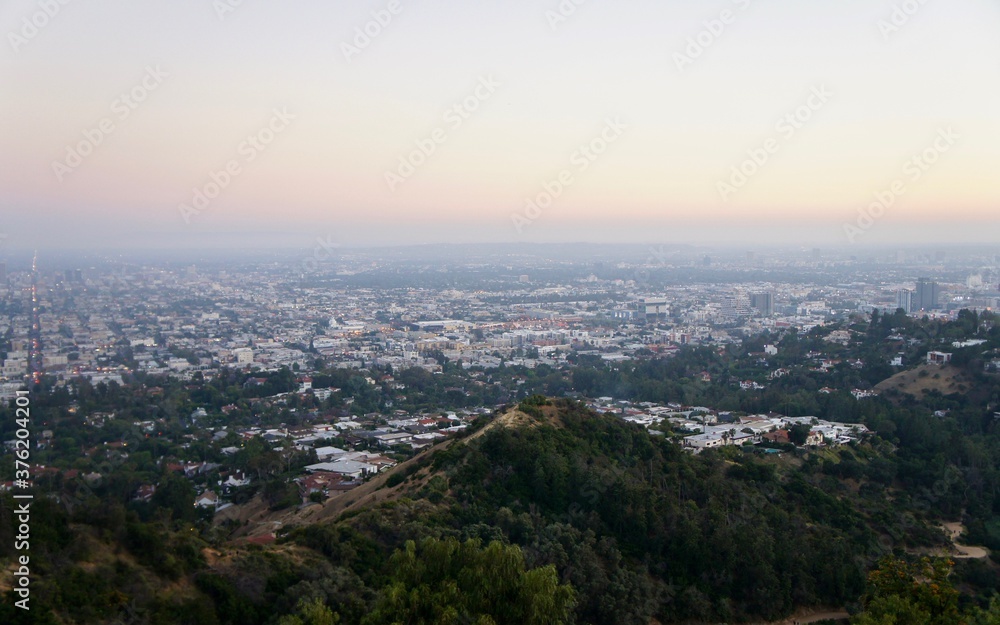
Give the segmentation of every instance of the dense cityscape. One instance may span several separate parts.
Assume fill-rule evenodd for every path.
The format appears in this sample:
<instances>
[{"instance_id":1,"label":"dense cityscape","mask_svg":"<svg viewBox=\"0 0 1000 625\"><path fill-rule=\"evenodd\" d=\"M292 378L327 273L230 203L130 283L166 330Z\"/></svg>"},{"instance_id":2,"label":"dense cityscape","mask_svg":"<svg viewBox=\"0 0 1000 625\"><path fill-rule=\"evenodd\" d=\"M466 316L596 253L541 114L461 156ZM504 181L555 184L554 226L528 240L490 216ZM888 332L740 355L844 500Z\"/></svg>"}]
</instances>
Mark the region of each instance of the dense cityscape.
<instances>
[{"instance_id":1,"label":"dense cityscape","mask_svg":"<svg viewBox=\"0 0 1000 625\"><path fill-rule=\"evenodd\" d=\"M900 251L862 260L822 251L728 254L679 249L666 254L661 247L646 262L587 261L522 252L455 263L453 258L380 258L377 252L350 251L316 271L304 272L301 263L156 265L100 260L95 265L40 268L0 266L6 287L2 304L7 324L2 372L6 399L32 373L46 371L64 385L79 377L94 383L116 381L136 372L190 379L196 372L212 377L223 367L272 372L286 366L304 374L317 368L417 367L440 373L443 359L469 370L490 370L506 365L563 367L572 364L572 355L596 355L607 361L668 355L683 345L725 346L762 333L801 332L878 309L944 320L954 318L959 310L994 311L1000 302L1000 261L989 252L960 253ZM731 276L727 282L716 281L719 274Z\"/></svg>"},{"instance_id":2,"label":"dense cityscape","mask_svg":"<svg viewBox=\"0 0 1000 625\"><path fill-rule=\"evenodd\" d=\"M992 313L1000 297L998 255L988 249L890 250L863 258L820 249L755 251L597 245L549 247L343 249L320 262L304 263L295 254L222 262L33 255L4 262L2 399L14 409L31 389L34 420L12 419L3 425L3 491L16 495L31 485L85 524L96 520L93 506L114 505L131 529L118 540L161 576L175 578L229 552L292 542L309 544L312 528L385 511L412 499L446 507L464 478L459 467L418 481L422 468L449 458L452 441L497 440L501 431L528 427L538 419L567 427L579 410L588 411L578 437L591 436L604 417L710 464L727 457L750 474L728 472L730 484L790 470L805 458L841 479L874 479L872 495L894 482L883 472L897 461L887 442L905 446L899 419L918 418L890 406L916 402L929 420L968 431L981 412L1000 409L987 395L978 409L969 387L1000 366L1000 340ZM983 562L1000 537L986 505L961 513L950 493L957 481L942 494L904 504L920 517L903 536L879 538L875 546L892 552L931 553ZM629 592L652 593L634 618L668 608L676 617L719 618L719 608L701 607L694 595L666 603L655 577ZM566 513L572 519L602 504L611 483L583 488ZM351 614L358 608L313 594L316 603L276 609ZM742 615L782 616L797 603L754 609L752 595L730 608ZM845 601L861 588L852 581L832 595L826 589L809 602ZM76 582L61 577L38 590L52 602ZM575 608L585 618L607 621L602 608L584 601ZM155 547L136 547L139 532L166 532ZM101 599L84 614L113 616L119 609ZM749 590L706 585L704 601L721 591L735 597ZM558 470L548 460L527 470L541 489L540 472ZM174 550L197 534L203 555ZM560 577L572 584L572 568L555 563ZM886 505L860 499L859 510ZM148 558L176 562L166 570ZM273 609L257 605L257 620ZM361 575L371 565L350 565Z\"/></svg>"},{"instance_id":3,"label":"dense cityscape","mask_svg":"<svg viewBox=\"0 0 1000 625\"><path fill-rule=\"evenodd\" d=\"M193 401L179 416L184 438L207 438L224 457L237 453L245 441L258 436L279 449L289 440L298 452L316 455L297 478L305 502L317 491L327 498L358 484L401 459L381 454L389 449L409 455L465 428L477 417L538 393L559 389L567 396L585 398L572 374L578 364L599 362L605 365L671 358L686 347L733 348L766 337L747 378L730 381L740 391L760 393L778 378L803 369L825 373L842 364L834 350L811 351L796 363L778 366L779 343L790 332L804 335L829 327L823 342L841 349L853 341L844 324L880 310L943 322L956 319L960 310L988 313L1000 304L998 256L985 251L899 250L861 260L817 249L763 253L659 247L643 262L612 262L612 254L641 255L646 248L597 248L607 261L578 260L571 248L554 255L541 251L499 250L457 263L440 249L351 250L305 271L301 263L278 260L269 263L219 264L144 263L97 259L64 267L25 265L0 266L7 288L0 306L8 323L4 338L0 399L11 402L27 381L77 397L81 386L135 388L154 397L164 384L204 384L220 378L241 384L231 403ZM684 447L697 451L714 446L789 442L788 429L808 418L775 414L741 417L718 407L604 396L587 399L590 407L654 429L666 422ZM156 461L180 465L187 476L223 471L225 479L200 480L199 506L222 510L230 506L230 490L251 484L250 476L204 460L203 451ZM863 425L818 422L806 432L810 444L849 442L867 432ZM155 409L130 425L161 437L169 422L163 409ZM848 393L858 400L879 395L871 383L849 388L822 387L820 393ZM418 395L434 376L449 380L436 404ZM913 367L915 356L902 348L884 363L894 372ZM116 414L101 412L79 416L92 428L102 429ZM126 444L118 427L102 439L103 446ZM39 448L59 447L59 436L45 429ZM717 272L734 276L732 283L700 282ZM134 496L149 500L158 485L144 483ZM927 352L927 362L951 358L946 351ZM697 373L702 383L713 381L708 370ZM847 360L857 370L867 363Z\"/></svg>"},{"instance_id":4,"label":"dense cityscape","mask_svg":"<svg viewBox=\"0 0 1000 625\"><path fill-rule=\"evenodd\" d=\"M598 2L579 0L414 3L407 0L323 2L9 0L0 4L0 235L0 625L1000 625L1000 243L997 239L1000 3L977 0Z\"/></svg>"},{"instance_id":5,"label":"dense cityscape","mask_svg":"<svg viewBox=\"0 0 1000 625\"><path fill-rule=\"evenodd\" d=\"M863 257L822 249L743 251L720 248L579 245L346 249L313 263L290 253L219 261L33 254L0 264L4 286L1 398L13 413L0 430L0 491L12 497L37 496L34 523L63 525L91 550L124 549L136 557L144 579L192 580L181 604L147 602L148 582L117 582L133 597L123 609L111 595L97 594L69 612L97 621L141 609L150 614L177 609L193 618L232 622L225 606L236 601L253 622L326 622L323 615L383 623L403 609L373 575L400 555L375 565L356 555L333 561L352 570L351 598L314 592L303 571L282 582L298 603L247 595L236 579L270 574L254 563L254 549L317 549L318 531L355 532L334 543L391 554L403 537L423 540L421 550L475 548L481 531L551 568L555 621L572 612L591 622L642 622L658 613L671 619L778 618L811 607L810 620L868 617L855 602L868 567L904 567L903 576L958 575L965 590L987 601L1000 534L995 518L997 472L991 453L1000 405L995 373L1000 369L1000 255L989 249L888 250ZM758 600L780 596L740 581L694 583L676 597L662 575L636 568L641 550L661 549L676 561L673 575L698 575L697 552L623 532L615 501L645 480L634 449L653 444L662 471L709 471L702 488L765 490L784 482L785 504L759 502L761 515L777 505L814 529L799 535L796 551L819 554L830 540L847 542L823 557L829 569L799 576L842 575L843 582L761 607ZM519 510L542 516L552 529L562 523L617 537L609 559L580 578L570 563L518 534L505 518ZM80 563L46 575L33 591L55 607L69 598L85 575ZM732 496L720 493L692 508L663 513L648 531L674 533L672 515L716 515ZM923 571L885 554L925 554L963 562L957 570ZM825 526L832 494L848 504L856 532ZM618 592L639 593L644 601L613 617L600 602ZM396 540L381 516L411 506L409 528ZM508 495L469 473L483 463L506 476ZM709 523L698 541L726 550L730 535ZM748 531L787 536L773 521L746 518ZM611 590L595 573L633 576L623 589ZM533 451L523 450L528 432L556 438ZM906 459L930 453L941 468L930 472ZM93 523L119 525L124 533L96 536ZM36 567L70 566L52 551ZM623 437L633 443L597 454L585 445L618 446ZM808 482L814 501L792 503ZM488 499L499 509L464 515ZM23 548L40 530L14 536ZM27 606L11 586L11 605ZM671 495L658 489L655 497L663 507ZM589 455L592 468L571 467ZM626 515L645 514L622 501Z\"/></svg>"}]
</instances>

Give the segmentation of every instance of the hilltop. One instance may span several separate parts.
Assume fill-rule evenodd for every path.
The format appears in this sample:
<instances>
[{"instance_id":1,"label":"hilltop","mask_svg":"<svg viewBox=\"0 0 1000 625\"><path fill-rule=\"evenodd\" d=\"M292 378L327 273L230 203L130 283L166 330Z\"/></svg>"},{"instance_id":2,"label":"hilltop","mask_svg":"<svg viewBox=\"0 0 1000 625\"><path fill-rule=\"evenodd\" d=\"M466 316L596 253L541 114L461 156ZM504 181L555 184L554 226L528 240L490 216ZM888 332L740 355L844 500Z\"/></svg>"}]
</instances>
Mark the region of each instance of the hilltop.
<instances>
[{"instance_id":1,"label":"hilltop","mask_svg":"<svg viewBox=\"0 0 1000 625\"><path fill-rule=\"evenodd\" d=\"M573 402L561 401L510 409L468 437L444 443L376 478L323 512L332 521L295 529L288 535L291 542L326 551L350 565L358 553L385 551L426 537L492 540L518 545L533 566L552 566L577 592L576 620L583 623L633 623L736 620L777 620L803 608L845 605L857 600L864 588L865 570L888 551L941 547L947 541L938 528L918 517L905 534L885 525L885 519L900 513L896 489L882 484L879 475L886 460L881 450L862 445L785 458L766 457L733 448L691 456L673 443L613 416L599 415Z\"/></svg>"},{"instance_id":2,"label":"hilltop","mask_svg":"<svg viewBox=\"0 0 1000 625\"><path fill-rule=\"evenodd\" d=\"M444 441L349 492L280 516L279 544L261 547L260 555L237 543L202 576L202 585L226 588L227 601L262 610L259 597L241 591L248 576L269 587L277 571L332 566L339 585L321 596L346 619L373 609L386 578L393 575L392 552L429 541L499 541L517 548L527 568L550 571L575 591L574 619L582 624L611 622L644 625L655 622L777 621L790 615L852 604L864 593L867 570L890 552L947 553L951 546L932 510L911 508L907 488L885 472L894 461L889 447L861 444L769 457L733 447L691 455L669 440L612 415L600 415L575 402L534 397L475 425L465 436ZM274 573L259 573L263 556ZM908 517L904 533L893 520Z\"/></svg>"},{"instance_id":3,"label":"hilltop","mask_svg":"<svg viewBox=\"0 0 1000 625\"><path fill-rule=\"evenodd\" d=\"M509 602L529 611L541 603L553 609L540 623L576 623L769 622L812 612L839 614L865 594L867 572L889 553L951 553L950 539L940 530L948 500L921 507L892 445L880 440L768 456L749 448L725 447L691 455L673 441L614 415L599 414L576 402L534 396L492 418L481 417L463 435L445 440L353 489L324 502L272 513L261 500L242 505L231 524L214 526L221 539L208 546L186 528L141 522L120 508L86 511L96 525L85 527L52 513L60 548L49 557L60 569L58 587L39 586L39 594L55 602L76 600L83 585L94 584L92 620L128 614L132 604L118 604L110 586L95 585L97 576L123 570L131 594L146 597L154 586L171 589L144 609L188 615L186 622L267 625L278 615L294 615L306 624L313 614L339 615L342 623L388 624L399 614L442 609L459 600L463 615L500 614ZM966 584L987 584L998 575L989 558L959 561L955 578ZM509 575L510 598L469 583L497 566ZM495 623L522 623L526 611ZM277 532L277 542L255 540Z\"/></svg>"},{"instance_id":4,"label":"hilltop","mask_svg":"<svg viewBox=\"0 0 1000 625\"><path fill-rule=\"evenodd\" d=\"M924 364L913 369L901 372L881 382L875 386L875 391L882 392L893 390L920 398L925 394L932 391L937 391L944 395L956 393L965 394L971 387L971 383L966 374L957 367L946 365Z\"/></svg>"},{"instance_id":5,"label":"hilltop","mask_svg":"<svg viewBox=\"0 0 1000 625\"><path fill-rule=\"evenodd\" d=\"M216 515L214 522L218 524L235 524L243 526L233 532L232 539L272 536L275 532L305 525L333 521L344 513L410 496L430 479L432 472L428 467L429 461L439 452L446 450L455 443L468 444L496 428L532 427L546 421L558 424L558 410L553 406L542 406L545 418L530 415L516 407L504 412L464 438L450 438L440 442L418 455L372 477L359 487L338 494L320 503L314 503L293 509L271 510L260 493L246 503L230 507Z\"/></svg>"}]
</instances>

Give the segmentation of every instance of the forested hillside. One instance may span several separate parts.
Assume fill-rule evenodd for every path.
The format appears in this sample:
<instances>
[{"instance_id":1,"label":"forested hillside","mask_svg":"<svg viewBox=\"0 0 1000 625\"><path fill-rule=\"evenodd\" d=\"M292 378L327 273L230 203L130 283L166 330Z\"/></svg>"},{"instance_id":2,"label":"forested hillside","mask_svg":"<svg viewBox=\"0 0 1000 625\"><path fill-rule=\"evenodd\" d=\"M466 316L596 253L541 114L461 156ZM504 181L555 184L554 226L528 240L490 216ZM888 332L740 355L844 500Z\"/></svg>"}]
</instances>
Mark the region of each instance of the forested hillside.
<instances>
[{"instance_id":1,"label":"forested hillside","mask_svg":"<svg viewBox=\"0 0 1000 625\"><path fill-rule=\"evenodd\" d=\"M869 324L853 324L849 344L830 346L823 331L781 337L779 354L766 368L759 364L757 338L735 351L688 348L670 358L609 365L581 362L571 371L526 377L529 389L568 384L579 393L616 393L633 400L701 402L736 412L777 411L865 424L872 433L846 445L813 447L777 446L771 454L752 446L685 451L668 425L648 429L613 414L598 414L576 399L531 396L369 481L356 497L304 503L330 512L318 523L277 527L278 542L266 545L240 537L240 525L222 523L193 506L193 485L155 458L195 451L208 459L233 440L207 441L187 433L180 421L164 420L179 445L154 435L139 438L116 462L98 466L57 439L49 455L60 469L44 477L32 513L33 607L30 615L12 607L16 596L4 585L0 616L3 623L204 623L265 625L307 623L689 623L774 621L806 608L848 609L858 623L996 623L997 569L1000 546L1000 421L995 420L1000 384L987 366L1000 342L992 317L975 350L956 350L954 364L967 387L952 394L885 392L860 401L843 392L817 393L819 387L871 386L891 375L879 363L900 349L897 335L925 333L913 352L984 331L980 318L933 326L900 316L876 316ZM155 403L184 416L194 393L237 404L237 418L279 420L283 415L246 402L238 386L207 383L161 388L162 399L148 398L146 387L86 389L82 411L116 410L129 415ZM304 461L251 439L232 458L234 468L253 470L263 478L258 488L241 496L273 509L288 506L289 479ZM68 397L55 392L38 402L39 413L69 426L60 435L96 446L78 413L66 411ZM8 493L0 502L0 556L10 572L14 502ZM743 392L731 382L781 366L791 371L759 391ZM988 558L962 558L940 527L963 522L961 543L985 547ZM399 374L435 395L461 373L453 369L431 379ZM807 355L822 350L841 361L828 371L816 371ZM133 497L136 485L155 480L159 487L148 502ZM341 383L372 393L371 385L342 373Z\"/></svg>"}]
</instances>

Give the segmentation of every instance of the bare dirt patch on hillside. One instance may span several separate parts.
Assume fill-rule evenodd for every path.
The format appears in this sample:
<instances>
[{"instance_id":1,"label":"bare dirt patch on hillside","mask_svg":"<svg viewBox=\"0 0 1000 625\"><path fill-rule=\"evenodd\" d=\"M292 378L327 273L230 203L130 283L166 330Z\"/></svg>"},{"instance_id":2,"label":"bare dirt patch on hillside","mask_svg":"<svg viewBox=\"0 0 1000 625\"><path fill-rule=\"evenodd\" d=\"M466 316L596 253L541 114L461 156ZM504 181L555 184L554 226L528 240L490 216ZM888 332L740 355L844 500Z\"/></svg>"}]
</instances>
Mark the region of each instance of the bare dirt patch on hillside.
<instances>
[{"instance_id":1,"label":"bare dirt patch on hillside","mask_svg":"<svg viewBox=\"0 0 1000 625\"><path fill-rule=\"evenodd\" d=\"M530 415L519 410L515 409L509 411L498 417L477 432L464 439L466 443L482 436L489 430L493 428L500 427L514 428L521 427L529 427L537 425L537 420ZM550 407L543 407L543 410ZM554 407L551 408L555 411Z\"/></svg>"},{"instance_id":2,"label":"bare dirt patch on hillside","mask_svg":"<svg viewBox=\"0 0 1000 625\"><path fill-rule=\"evenodd\" d=\"M951 541L953 546L957 553L949 554L956 558L980 559L989 557L989 552L985 547L963 545L958 542L960 536L964 533L965 529L961 523L957 522L946 523L942 526Z\"/></svg>"},{"instance_id":3,"label":"bare dirt patch on hillside","mask_svg":"<svg viewBox=\"0 0 1000 625\"><path fill-rule=\"evenodd\" d=\"M914 369L902 372L884 380L875 386L875 391L882 392L894 390L921 398L927 392L935 390L946 396L955 393L965 393L970 387L970 383L958 368L948 365L942 366L924 364Z\"/></svg>"},{"instance_id":4,"label":"bare dirt patch on hillside","mask_svg":"<svg viewBox=\"0 0 1000 625\"><path fill-rule=\"evenodd\" d=\"M959 521L951 523L945 523L940 526L946 535L951 544L945 547L914 549L916 550L908 550L916 555L958 559L984 559L989 557L989 550L984 547L959 544L959 539L966 529Z\"/></svg>"}]
</instances>

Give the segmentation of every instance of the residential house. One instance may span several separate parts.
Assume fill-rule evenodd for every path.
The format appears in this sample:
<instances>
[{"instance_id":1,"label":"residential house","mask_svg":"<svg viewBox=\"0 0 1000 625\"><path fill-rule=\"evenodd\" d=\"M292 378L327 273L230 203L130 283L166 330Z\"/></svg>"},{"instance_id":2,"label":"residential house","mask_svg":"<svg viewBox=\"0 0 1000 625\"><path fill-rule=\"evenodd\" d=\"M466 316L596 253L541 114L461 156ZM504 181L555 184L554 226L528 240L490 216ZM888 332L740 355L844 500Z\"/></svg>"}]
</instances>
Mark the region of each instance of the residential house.
<instances>
[{"instance_id":1,"label":"residential house","mask_svg":"<svg viewBox=\"0 0 1000 625\"><path fill-rule=\"evenodd\" d=\"M195 500L195 505L201 508L217 508L220 501L218 495L212 491L206 491Z\"/></svg>"}]
</instances>

